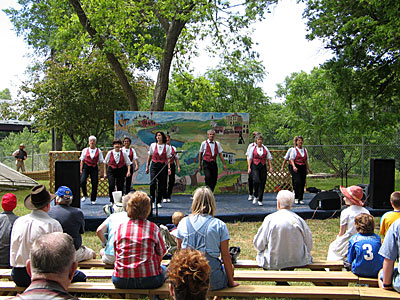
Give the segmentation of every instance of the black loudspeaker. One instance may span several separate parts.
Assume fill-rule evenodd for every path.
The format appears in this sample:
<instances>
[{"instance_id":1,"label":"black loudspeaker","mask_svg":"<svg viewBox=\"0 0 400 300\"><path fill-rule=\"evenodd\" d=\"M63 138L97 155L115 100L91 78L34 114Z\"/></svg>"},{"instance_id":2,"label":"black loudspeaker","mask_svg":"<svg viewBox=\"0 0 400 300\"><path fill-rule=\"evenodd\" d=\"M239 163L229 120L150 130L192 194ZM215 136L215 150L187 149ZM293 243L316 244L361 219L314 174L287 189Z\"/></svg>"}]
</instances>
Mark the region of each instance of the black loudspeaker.
<instances>
[{"instance_id":1,"label":"black loudspeaker","mask_svg":"<svg viewBox=\"0 0 400 300\"><path fill-rule=\"evenodd\" d=\"M55 161L55 191L61 186L66 186L70 188L72 192L73 196L73 201L71 206L75 207L80 208L80 161L71 160L61 161Z\"/></svg>"},{"instance_id":2,"label":"black loudspeaker","mask_svg":"<svg viewBox=\"0 0 400 300\"><path fill-rule=\"evenodd\" d=\"M341 208L341 200L339 194L335 191L326 191L318 193L310 202L308 206L312 209L316 209L319 207L323 210L340 210Z\"/></svg>"},{"instance_id":3,"label":"black loudspeaker","mask_svg":"<svg viewBox=\"0 0 400 300\"><path fill-rule=\"evenodd\" d=\"M370 159L370 174L369 197L369 204L372 208L391 209L390 198L391 193L394 191L395 183L395 159Z\"/></svg>"}]
</instances>

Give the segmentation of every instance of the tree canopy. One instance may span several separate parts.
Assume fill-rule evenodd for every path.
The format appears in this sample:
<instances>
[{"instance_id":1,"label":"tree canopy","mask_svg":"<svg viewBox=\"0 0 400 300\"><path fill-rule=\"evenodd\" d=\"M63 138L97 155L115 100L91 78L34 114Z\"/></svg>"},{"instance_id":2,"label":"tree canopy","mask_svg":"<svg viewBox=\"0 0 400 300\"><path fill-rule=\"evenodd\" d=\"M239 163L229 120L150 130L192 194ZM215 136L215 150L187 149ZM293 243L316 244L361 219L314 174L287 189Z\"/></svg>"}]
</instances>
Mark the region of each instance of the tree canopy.
<instances>
[{"instance_id":1,"label":"tree canopy","mask_svg":"<svg viewBox=\"0 0 400 300\"><path fill-rule=\"evenodd\" d=\"M159 1L149 0L142 1L112 0L93 1L83 0L19 0L22 9L10 9L6 10L18 33L23 34L28 43L38 50L45 54L67 49L77 57L94 47L100 48L117 76L132 110L138 109L136 92L129 83L128 76L139 69L157 68L158 74L150 110L163 110L169 81L169 74L173 58L178 54L184 56L196 48L195 40L210 38L214 40L214 51L219 46L223 48L237 48L243 51L250 51L252 43L248 29L252 22L262 18L271 3L276 3L276 0L235 1L231 2L223 0L208 1L202 0L163 0ZM120 63L121 59L126 59L131 65L127 68Z\"/></svg>"}]
</instances>

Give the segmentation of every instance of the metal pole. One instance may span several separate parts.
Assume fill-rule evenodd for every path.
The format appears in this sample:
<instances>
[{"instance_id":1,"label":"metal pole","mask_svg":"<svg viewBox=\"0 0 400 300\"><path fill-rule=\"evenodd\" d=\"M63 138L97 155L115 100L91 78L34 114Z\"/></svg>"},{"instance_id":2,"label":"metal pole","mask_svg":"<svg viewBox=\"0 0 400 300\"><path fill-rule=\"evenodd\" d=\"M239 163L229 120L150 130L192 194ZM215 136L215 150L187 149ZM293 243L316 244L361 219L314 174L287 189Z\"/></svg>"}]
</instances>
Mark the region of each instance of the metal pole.
<instances>
[{"instance_id":1,"label":"metal pole","mask_svg":"<svg viewBox=\"0 0 400 300\"><path fill-rule=\"evenodd\" d=\"M361 163L362 161L361 170L361 183L364 184L364 164L365 166L364 155L365 139L363 135L362 137L361 154Z\"/></svg>"},{"instance_id":2,"label":"metal pole","mask_svg":"<svg viewBox=\"0 0 400 300\"><path fill-rule=\"evenodd\" d=\"M31 169L33 173L34 170L34 146L32 143L32 168Z\"/></svg>"}]
</instances>

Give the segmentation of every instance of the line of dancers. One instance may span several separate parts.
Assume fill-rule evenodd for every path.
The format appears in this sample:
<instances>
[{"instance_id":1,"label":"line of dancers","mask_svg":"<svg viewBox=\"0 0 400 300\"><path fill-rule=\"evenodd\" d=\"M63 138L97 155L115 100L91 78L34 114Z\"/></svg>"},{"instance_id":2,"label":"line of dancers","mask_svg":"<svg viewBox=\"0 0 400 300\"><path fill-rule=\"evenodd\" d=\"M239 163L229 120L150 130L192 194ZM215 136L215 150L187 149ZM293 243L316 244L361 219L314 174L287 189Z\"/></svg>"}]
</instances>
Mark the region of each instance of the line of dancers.
<instances>
[{"instance_id":1,"label":"line of dancers","mask_svg":"<svg viewBox=\"0 0 400 300\"><path fill-rule=\"evenodd\" d=\"M113 146L104 159L101 150L96 147L96 137L89 136L89 147L83 149L80 158L80 171L81 175L80 182L83 195L81 200L85 201L88 196L86 185L87 179L90 175L92 186L92 191L90 197L91 203L95 205L98 185L99 163L103 165L103 176L108 179L110 203L114 203L113 194L114 190L121 191L126 195L132 190L132 175L139 169L138 158L135 150L131 145L131 140L128 136L122 140L118 139L113 140ZM155 134L155 142L150 145L146 162L145 172L150 175L150 195L153 207L162 208L162 203L170 203L176 173L180 173L179 157L176 148L171 145L170 136L158 130ZM255 205L263 206L263 198L268 172L274 172L271 162L272 156L269 150L263 143L263 136L256 131L252 133L254 142L250 143L246 152L248 171L249 200ZM295 193L295 203L304 205L303 196L307 171L311 173L308 163L308 152L303 146L303 140L302 136L295 136L294 141L294 146L288 150L281 168L282 173L287 160L289 163L289 171L292 177L293 189ZM218 177L218 170L217 159L219 158L226 173L227 167L223 155L223 149L220 142L215 140L215 131L211 129L207 131L208 138L201 143L198 156L198 171L204 170L205 184L214 192Z\"/></svg>"}]
</instances>

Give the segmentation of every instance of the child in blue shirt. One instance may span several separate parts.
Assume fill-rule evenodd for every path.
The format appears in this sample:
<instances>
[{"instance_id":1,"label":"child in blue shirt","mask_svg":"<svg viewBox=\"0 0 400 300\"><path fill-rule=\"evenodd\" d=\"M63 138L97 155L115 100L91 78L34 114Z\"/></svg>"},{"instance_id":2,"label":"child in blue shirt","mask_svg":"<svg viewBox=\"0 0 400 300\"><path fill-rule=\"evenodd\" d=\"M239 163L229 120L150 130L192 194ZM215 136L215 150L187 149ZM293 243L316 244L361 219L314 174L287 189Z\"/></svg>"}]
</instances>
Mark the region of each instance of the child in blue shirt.
<instances>
[{"instance_id":1,"label":"child in blue shirt","mask_svg":"<svg viewBox=\"0 0 400 300\"><path fill-rule=\"evenodd\" d=\"M367 277L377 277L379 271L382 267L383 263L383 257L378 253L381 246L381 238L376 234L374 234L374 229L375 225L373 216L365 213L361 213L355 217L355 227L358 233L352 236L349 241L349 246L347 260L350 265L351 263L351 271L358 276Z\"/></svg>"}]
</instances>

